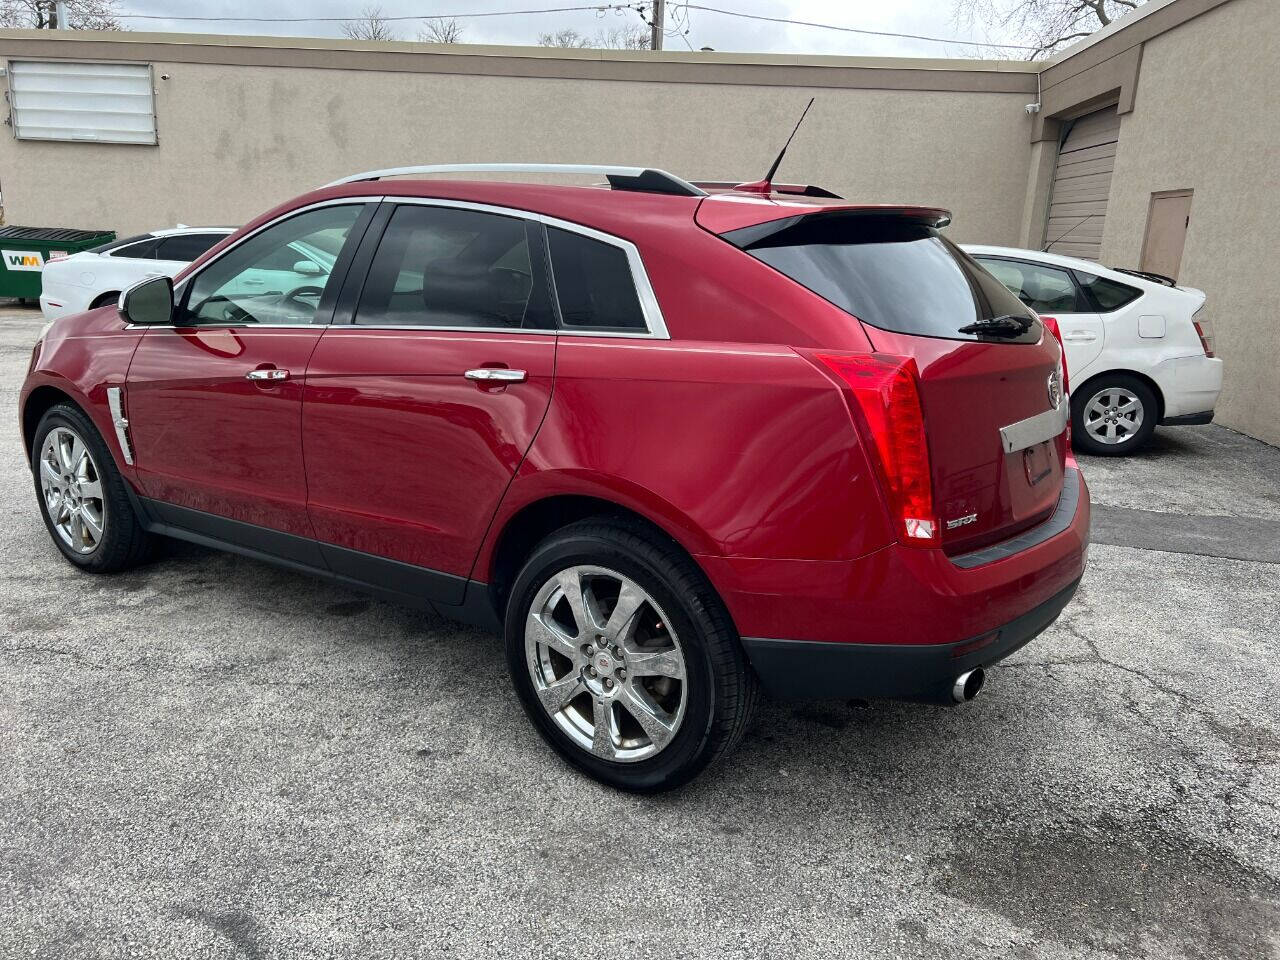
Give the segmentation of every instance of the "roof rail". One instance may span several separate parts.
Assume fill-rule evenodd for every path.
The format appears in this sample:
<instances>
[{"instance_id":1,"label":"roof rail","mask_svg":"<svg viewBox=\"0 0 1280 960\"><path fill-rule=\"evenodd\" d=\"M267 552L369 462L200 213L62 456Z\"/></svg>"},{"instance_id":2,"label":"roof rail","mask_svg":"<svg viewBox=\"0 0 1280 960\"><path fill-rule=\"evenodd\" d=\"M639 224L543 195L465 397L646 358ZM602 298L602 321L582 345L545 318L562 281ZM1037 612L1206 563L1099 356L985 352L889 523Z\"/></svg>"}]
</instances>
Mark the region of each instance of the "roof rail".
<instances>
[{"instance_id":1,"label":"roof rail","mask_svg":"<svg viewBox=\"0 0 1280 960\"><path fill-rule=\"evenodd\" d=\"M388 177L419 174L484 173L578 174L604 176L612 189L689 196L706 196L705 191L667 172L651 168L588 164L469 163L465 164L437 164L396 167L353 174L325 185L326 188L350 183L382 179Z\"/></svg>"}]
</instances>

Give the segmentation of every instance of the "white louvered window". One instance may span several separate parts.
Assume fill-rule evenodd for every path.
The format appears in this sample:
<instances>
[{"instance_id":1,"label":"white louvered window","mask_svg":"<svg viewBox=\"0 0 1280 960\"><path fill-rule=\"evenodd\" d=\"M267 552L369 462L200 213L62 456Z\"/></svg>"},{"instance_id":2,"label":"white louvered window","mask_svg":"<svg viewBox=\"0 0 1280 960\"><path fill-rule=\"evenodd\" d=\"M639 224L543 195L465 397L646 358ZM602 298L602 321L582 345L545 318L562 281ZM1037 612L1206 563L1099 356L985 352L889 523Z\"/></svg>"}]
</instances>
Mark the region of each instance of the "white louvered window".
<instances>
[{"instance_id":1,"label":"white louvered window","mask_svg":"<svg viewBox=\"0 0 1280 960\"><path fill-rule=\"evenodd\" d=\"M17 139L115 143L156 144L154 96L150 65L143 64L70 62L66 61L10 61L8 73L11 120Z\"/></svg>"}]
</instances>

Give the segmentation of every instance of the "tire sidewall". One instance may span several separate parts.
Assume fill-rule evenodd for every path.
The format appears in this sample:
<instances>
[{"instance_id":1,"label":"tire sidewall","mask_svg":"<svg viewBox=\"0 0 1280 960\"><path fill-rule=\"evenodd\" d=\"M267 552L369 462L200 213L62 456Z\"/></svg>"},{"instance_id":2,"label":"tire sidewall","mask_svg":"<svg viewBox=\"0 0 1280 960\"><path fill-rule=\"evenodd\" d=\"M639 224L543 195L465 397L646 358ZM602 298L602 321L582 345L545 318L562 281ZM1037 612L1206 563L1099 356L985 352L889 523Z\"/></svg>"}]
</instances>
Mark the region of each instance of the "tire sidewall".
<instances>
[{"instance_id":1,"label":"tire sidewall","mask_svg":"<svg viewBox=\"0 0 1280 960\"><path fill-rule=\"evenodd\" d=\"M555 750L573 765L596 778L625 790L644 792L664 790L684 782L705 765L704 755L711 750L709 732L715 712L715 687L712 664L703 636L702 615L680 596L658 564L619 543L605 537L570 533L550 540L534 551L519 575L510 593L505 620L506 653L513 684L527 714ZM599 566L627 576L642 586L660 607L678 636L686 670L684 718L672 741L660 753L644 760L626 763L604 760L582 749L563 732L538 701L528 667L525 646L525 623L535 595L552 575L575 565Z\"/></svg>"},{"instance_id":2,"label":"tire sidewall","mask_svg":"<svg viewBox=\"0 0 1280 960\"><path fill-rule=\"evenodd\" d=\"M93 423L82 412L61 403L47 411L41 419L35 432L30 464L39 510L52 541L66 559L77 566L92 571L107 567L115 551L121 525L129 519L120 515L119 505L124 494L114 460ZM41 484L40 461L48 434L58 426L74 431L90 450L103 490L104 536L91 553L81 555L64 543L48 513Z\"/></svg>"},{"instance_id":3,"label":"tire sidewall","mask_svg":"<svg viewBox=\"0 0 1280 960\"><path fill-rule=\"evenodd\" d=\"M1156 428L1157 408L1155 395L1149 387L1138 379L1123 375L1110 375L1104 374L1089 382L1079 392L1073 392L1071 400L1072 430L1073 445L1082 452L1100 456L1125 456L1137 452L1147 445ZM1089 435L1085 427L1085 408L1089 401L1100 392L1109 388L1117 388L1129 391L1140 400L1143 406L1143 423L1133 438L1123 443L1112 445L1100 443Z\"/></svg>"}]
</instances>

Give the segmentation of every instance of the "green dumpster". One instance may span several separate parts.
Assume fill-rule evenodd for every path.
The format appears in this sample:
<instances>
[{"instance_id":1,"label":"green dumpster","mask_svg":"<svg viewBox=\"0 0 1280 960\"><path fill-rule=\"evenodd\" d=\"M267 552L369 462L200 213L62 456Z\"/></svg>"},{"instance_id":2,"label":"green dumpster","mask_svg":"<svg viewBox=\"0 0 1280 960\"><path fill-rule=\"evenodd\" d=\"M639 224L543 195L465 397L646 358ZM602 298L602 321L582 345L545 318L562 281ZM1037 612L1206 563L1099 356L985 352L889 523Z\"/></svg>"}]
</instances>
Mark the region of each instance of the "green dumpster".
<instances>
[{"instance_id":1,"label":"green dumpster","mask_svg":"<svg viewBox=\"0 0 1280 960\"><path fill-rule=\"evenodd\" d=\"M41 293L41 273L46 262L52 258L82 251L115 240L115 231L13 226L0 227L0 298L38 299Z\"/></svg>"}]
</instances>

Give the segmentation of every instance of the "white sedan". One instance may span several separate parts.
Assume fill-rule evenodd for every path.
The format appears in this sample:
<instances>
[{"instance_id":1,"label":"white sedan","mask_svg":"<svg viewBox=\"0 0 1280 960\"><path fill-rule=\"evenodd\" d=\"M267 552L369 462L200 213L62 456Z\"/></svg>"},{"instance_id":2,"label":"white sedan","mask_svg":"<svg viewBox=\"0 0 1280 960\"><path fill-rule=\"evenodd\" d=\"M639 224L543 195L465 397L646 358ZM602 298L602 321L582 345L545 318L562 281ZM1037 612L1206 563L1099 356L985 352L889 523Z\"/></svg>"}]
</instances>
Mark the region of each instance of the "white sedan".
<instances>
[{"instance_id":1,"label":"white sedan","mask_svg":"<svg viewBox=\"0 0 1280 960\"><path fill-rule=\"evenodd\" d=\"M116 302L122 291L148 276L163 275L173 276L233 231L231 227L209 228L178 227L132 236L67 256L50 259L43 267L40 305L44 317L49 320Z\"/></svg>"},{"instance_id":2,"label":"white sedan","mask_svg":"<svg viewBox=\"0 0 1280 960\"><path fill-rule=\"evenodd\" d=\"M1071 399L1073 442L1082 452L1124 456L1147 444L1157 425L1209 424L1222 386L1222 361L1214 356L1212 329L1204 312L1205 293L1156 275L1105 268L1093 262L1037 251L965 244L962 248L1039 315L1056 319L1064 342Z\"/></svg>"}]
</instances>

